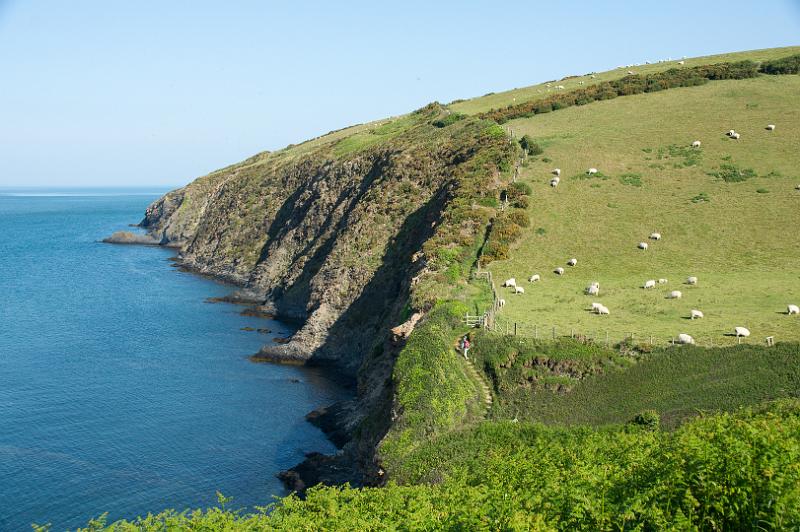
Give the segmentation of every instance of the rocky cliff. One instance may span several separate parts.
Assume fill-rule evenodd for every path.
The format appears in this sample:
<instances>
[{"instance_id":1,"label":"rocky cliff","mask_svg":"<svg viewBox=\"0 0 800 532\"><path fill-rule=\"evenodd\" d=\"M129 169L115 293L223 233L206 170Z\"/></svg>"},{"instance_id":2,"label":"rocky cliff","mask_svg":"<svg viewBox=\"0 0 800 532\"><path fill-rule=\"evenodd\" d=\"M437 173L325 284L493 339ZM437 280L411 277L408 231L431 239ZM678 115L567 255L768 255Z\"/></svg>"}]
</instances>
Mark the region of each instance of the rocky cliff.
<instances>
[{"instance_id":1,"label":"rocky cliff","mask_svg":"<svg viewBox=\"0 0 800 532\"><path fill-rule=\"evenodd\" d=\"M141 225L163 245L176 246L183 266L240 284L244 296L278 317L302 320L303 325L287 344L264 346L256 358L282 362L330 364L359 381L358 400L325 411L315 419L341 442L349 441L366 416L371 419L369 430L359 430L359 441L351 444L363 458L389 422L393 352L400 340L389 332L416 311L424 311L436 299L436 285L457 281L451 270L470 260L481 241L497 195L498 169L506 167L514 150L501 130L491 123L451 114L435 103L410 115L333 134L272 153L265 153L207 175L151 204Z\"/></svg>"}]
</instances>

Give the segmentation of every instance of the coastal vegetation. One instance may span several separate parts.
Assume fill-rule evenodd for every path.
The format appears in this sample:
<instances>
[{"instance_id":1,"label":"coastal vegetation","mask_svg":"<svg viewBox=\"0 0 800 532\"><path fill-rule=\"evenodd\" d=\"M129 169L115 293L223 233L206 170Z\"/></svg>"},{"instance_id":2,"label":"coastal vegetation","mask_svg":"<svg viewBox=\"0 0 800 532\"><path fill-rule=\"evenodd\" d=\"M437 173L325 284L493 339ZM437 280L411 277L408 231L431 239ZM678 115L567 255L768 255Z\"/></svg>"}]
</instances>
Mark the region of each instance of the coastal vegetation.
<instances>
[{"instance_id":1,"label":"coastal vegetation","mask_svg":"<svg viewBox=\"0 0 800 532\"><path fill-rule=\"evenodd\" d=\"M152 207L145 224L156 234L183 246L184 261L198 269L235 277L282 313L305 317L307 331L325 330L348 346L347 356L330 350L328 344L302 344L304 331L269 356L287 356L300 346L354 373L360 384L352 441L343 453L371 468L370 487L320 486L279 500L255 513L239 511L222 497L219 509L163 513L111 524L101 517L86 530L291 530L494 529L515 530L702 529L706 530L783 529L800 526L800 348L800 322L783 312L788 301L800 301L794 265L800 245L797 190L800 78L793 76L796 48L685 60L685 68L653 64L632 75L618 71L564 80L565 93L541 98L543 86L490 95L445 106L433 104L408 115L357 127L256 158L203 178ZM493 308L506 323L548 326L553 338L545 340L521 326L519 336L468 328L465 317ZM499 279L515 277L526 293L500 292L501 308L487 283L473 275L480 266ZM686 294L680 301L640 288L645 279L663 277ZM601 299L614 312L602 318L590 312L585 287L594 280L602 282ZM684 330L716 342L716 348L671 345L670 339ZM724 334L745 323L755 332L744 346ZM388 337L386 330L404 321L413 330L406 338ZM664 234L646 253L636 247L653 230ZM467 360L456 347L465 333L474 341ZM550 273L572 256L580 260L561 277ZM548 185L555 166L567 176L557 188ZM689 309L704 308L704 319L688 320ZM681 285L689 274L701 278L697 285ZM524 282L533 273L543 274L539 283ZM774 347L763 344L768 334L779 341ZM724 135L735 126L741 141ZM598 330L615 335L604 343ZM764 127L780 120L775 132Z\"/></svg>"}]
</instances>

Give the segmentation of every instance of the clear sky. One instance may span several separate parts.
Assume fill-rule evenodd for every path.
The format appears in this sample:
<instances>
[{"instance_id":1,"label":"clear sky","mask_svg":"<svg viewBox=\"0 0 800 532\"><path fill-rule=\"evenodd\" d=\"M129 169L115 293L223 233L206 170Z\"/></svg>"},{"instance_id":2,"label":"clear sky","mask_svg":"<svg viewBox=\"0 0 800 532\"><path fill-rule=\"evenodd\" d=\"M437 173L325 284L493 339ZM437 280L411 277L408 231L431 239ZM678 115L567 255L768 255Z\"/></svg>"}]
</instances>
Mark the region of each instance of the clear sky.
<instances>
[{"instance_id":1,"label":"clear sky","mask_svg":"<svg viewBox=\"0 0 800 532\"><path fill-rule=\"evenodd\" d=\"M800 44L800 0L650 1L583 2L569 1L336 2L202 1L0 0L0 186L81 186L182 185L193 178L263 150L273 150L345 126L410 111L434 100L443 102L532 84L539 81L648 60Z\"/></svg>"}]
</instances>

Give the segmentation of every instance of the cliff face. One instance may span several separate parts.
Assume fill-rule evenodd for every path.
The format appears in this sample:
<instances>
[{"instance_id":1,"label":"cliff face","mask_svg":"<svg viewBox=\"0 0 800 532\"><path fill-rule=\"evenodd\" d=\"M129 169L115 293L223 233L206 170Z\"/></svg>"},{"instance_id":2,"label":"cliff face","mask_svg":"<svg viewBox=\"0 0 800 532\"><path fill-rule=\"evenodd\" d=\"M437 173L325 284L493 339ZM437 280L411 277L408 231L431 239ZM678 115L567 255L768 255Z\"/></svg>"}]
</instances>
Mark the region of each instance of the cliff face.
<instances>
[{"instance_id":1,"label":"cliff face","mask_svg":"<svg viewBox=\"0 0 800 532\"><path fill-rule=\"evenodd\" d=\"M484 121L452 116L436 103L414 113L347 135L331 135L273 153L264 153L201 178L179 190L171 192L150 206L141 225L164 244L179 247L181 263L194 270L236 282L249 296L280 317L302 319L304 324L286 345L265 345L257 357L267 360L333 364L359 381L359 400L353 404L336 406L337 430L345 441L370 408L387 408L391 401L392 344L388 331L408 317L411 285L427 274L435 286L440 262L436 255L457 256L484 236L485 207L464 202L463 191L478 188L494 199L492 168L512 151L506 138ZM453 218L451 210L458 197L461 211L480 213ZM475 169L480 169L481 184L474 183ZM430 242L438 242L434 253Z\"/></svg>"}]
</instances>

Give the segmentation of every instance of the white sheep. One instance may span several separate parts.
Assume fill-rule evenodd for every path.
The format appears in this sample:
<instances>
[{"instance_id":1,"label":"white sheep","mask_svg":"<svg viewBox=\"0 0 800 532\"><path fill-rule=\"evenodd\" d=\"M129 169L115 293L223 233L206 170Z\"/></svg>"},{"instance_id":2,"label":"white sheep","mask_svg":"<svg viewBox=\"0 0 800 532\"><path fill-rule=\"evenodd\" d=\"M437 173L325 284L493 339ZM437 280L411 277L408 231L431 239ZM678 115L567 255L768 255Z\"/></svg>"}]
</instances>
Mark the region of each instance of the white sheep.
<instances>
[{"instance_id":1,"label":"white sheep","mask_svg":"<svg viewBox=\"0 0 800 532\"><path fill-rule=\"evenodd\" d=\"M534 274L527 280L532 283L540 281L540 275L538 274Z\"/></svg>"},{"instance_id":2,"label":"white sheep","mask_svg":"<svg viewBox=\"0 0 800 532\"><path fill-rule=\"evenodd\" d=\"M603 305L601 305L596 309L596 313L599 315L609 315L610 313L608 308Z\"/></svg>"},{"instance_id":3,"label":"white sheep","mask_svg":"<svg viewBox=\"0 0 800 532\"><path fill-rule=\"evenodd\" d=\"M560 267L559 267L554 270L554 272L558 275L563 275L564 273L564 268Z\"/></svg>"},{"instance_id":4,"label":"white sheep","mask_svg":"<svg viewBox=\"0 0 800 532\"><path fill-rule=\"evenodd\" d=\"M592 167L587 170L587 174L590 175L596 174L598 171L596 168Z\"/></svg>"},{"instance_id":5,"label":"white sheep","mask_svg":"<svg viewBox=\"0 0 800 532\"><path fill-rule=\"evenodd\" d=\"M695 276L691 276L686 279L686 284L691 285L696 285L698 282L698 278Z\"/></svg>"},{"instance_id":6,"label":"white sheep","mask_svg":"<svg viewBox=\"0 0 800 532\"><path fill-rule=\"evenodd\" d=\"M690 319L692 320L702 318L704 318L704 315L702 311L694 309L692 309L690 313Z\"/></svg>"},{"instance_id":7,"label":"white sheep","mask_svg":"<svg viewBox=\"0 0 800 532\"><path fill-rule=\"evenodd\" d=\"M576 266L577 264L577 260L576 258L572 258L567 261L568 266Z\"/></svg>"},{"instance_id":8,"label":"white sheep","mask_svg":"<svg viewBox=\"0 0 800 532\"><path fill-rule=\"evenodd\" d=\"M735 130L731 129L725 134L730 137L731 137L736 134Z\"/></svg>"},{"instance_id":9,"label":"white sheep","mask_svg":"<svg viewBox=\"0 0 800 532\"><path fill-rule=\"evenodd\" d=\"M740 337L749 337L750 335L750 330L744 327L736 327L735 326L734 331L735 336Z\"/></svg>"},{"instance_id":10,"label":"white sheep","mask_svg":"<svg viewBox=\"0 0 800 532\"><path fill-rule=\"evenodd\" d=\"M549 183L551 187L557 187L559 183L560 182L558 178L554 178L552 179L551 179L550 183Z\"/></svg>"},{"instance_id":11,"label":"white sheep","mask_svg":"<svg viewBox=\"0 0 800 532\"><path fill-rule=\"evenodd\" d=\"M502 298L498 300L498 306L501 307L505 306L506 302L504 298L503 300Z\"/></svg>"},{"instance_id":12,"label":"white sheep","mask_svg":"<svg viewBox=\"0 0 800 532\"><path fill-rule=\"evenodd\" d=\"M649 238L657 241L661 239L661 234L657 232L654 232L650 234Z\"/></svg>"},{"instance_id":13,"label":"white sheep","mask_svg":"<svg viewBox=\"0 0 800 532\"><path fill-rule=\"evenodd\" d=\"M590 77L591 79L595 79L596 77L596 75L595 74L591 74Z\"/></svg>"},{"instance_id":14,"label":"white sheep","mask_svg":"<svg viewBox=\"0 0 800 532\"><path fill-rule=\"evenodd\" d=\"M682 292L677 290L674 290L669 293L668 298L671 299L680 299L682 296Z\"/></svg>"},{"instance_id":15,"label":"white sheep","mask_svg":"<svg viewBox=\"0 0 800 532\"><path fill-rule=\"evenodd\" d=\"M628 75L634 75L634 71L630 70L627 71Z\"/></svg>"},{"instance_id":16,"label":"white sheep","mask_svg":"<svg viewBox=\"0 0 800 532\"><path fill-rule=\"evenodd\" d=\"M561 174L561 169L559 168L554 168L551 173L556 176L559 177Z\"/></svg>"},{"instance_id":17,"label":"white sheep","mask_svg":"<svg viewBox=\"0 0 800 532\"><path fill-rule=\"evenodd\" d=\"M775 125L773 124L768 124L766 127L766 129L770 131L774 131L775 129Z\"/></svg>"},{"instance_id":18,"label":"white sheep","mask_svg":"<svg viewBox=\"0 0 800 532\"><path fill-rule=\"evenodd\" d=\"M658 284L667 284L668 282L669 281L665 278L661 278L659 279L658 280Z\"/></svg>"},{"instance_id":19,"label":"white sheep","mask_svg":"<svg viewBox=\"0 0 800 532\"><path fill-rule=\"evenodd\" d=\"M603 305L601 303L597 302L593 302L592 305L592 311L596 312L599 308L603 307Z\"/></svg>"},{"instance_id":20,"label":"white sheep","mask_svg":"<svg viewBox=\"0 0 800 532\"><path fill-rule=\"evenodd\" d=\"M656 286L656 281L654 280L648 280L644 283L643 287L644 289L648 289L653 288Z\"/></svg>"},{"instance_id":21,"label":"white sheep","mask_svg":"<svg viewBox=\"0 0 800 532\"><path fill-rule=\"evenodd\" d=\"M734 139L738 140L740 138L740 134L737 132L732 135L731 136L732 139Z\"/></svg>"},{"instance_id":22,"label":"white sheep","mask_svg":"<svg viewBox=\"0 0 800 532\"><path fill-rule=\"evenodd\" d=\"M698 148L701 147L701 141L697 140L693 141L691 146L694 148Z\"/></svg>"},{"instance_id":23,"label":"white sheep","mask_svg":"<svg viewBox=\"0 0 800 532\"><path fill-rule=\"evenodd\" d=\"M682 333L678 335L677 339L677 343L682 344L695 344L695 341L692 336L689 335L684 333Z\"/></svg>"},{"instance_id":24,"label":"white sheep","mask_svg":"<svg viewBox=\"0 0 800 532\"><path fill-rule=\"evenodd\" d=\"M599 287L595 285L591 285L586 288L586 294L589 295L599 295Z\"/></svg>"},{"instance_id":25,"label":"white sheep","mask_svg":"<svg viewBox=\"0 0 800 532\"><path fill-rule=\"evenodd\" d=\"M643 250L647 250L649 246L648 247L648 243L644 242L640 242L638 245L638 248Z\"/></svg>"},{"instance_id":26,"label":"white sheep","mask_svg":"<svg viewBox=\"0 0 800 532\"><path fill-rule=\"evenodd\" d=\"M596 281L593 281L591 284L591 286L596 286L599 290L600 286L600 283Z\"/></svg>"},{"instance_id":27,"label":"white sheep","mask_svg":"<svg viewBox=\"0 0 800 532\"><path fill-rule=\"evenodd\" d=\"M505 287L514 287L516 286L516 282L515 278L511 278L504 281L504 283L500 286Z\"/></svg>"},{"instance_id":28,"label":"white sheep","mask_svg":"<svg viewBox=\"0 0 800 532\"><path fill-rule=\"evenodd\" d=\"M796 185L795 189L800 191L800 184L799 184L797 185Z\"/></svg>"},{"instance_id":29,"label":"white sheep","mask_svg":"<svg viewBox=\"0 0 800 532\"><path fill-rule=\"evenodd\" d=\"M789 315L796 314L800 315L800 308L798 305L790 304L787 308L787 314Z\"/></svg>"},{"instance_id":30,"label":"white sheep","mask_svg":"<svg viewBox=\"0 0 800 532\"><path fill-rule=\"evenodd\" d=\"M562 85L559 85L555 87L558 89L562 89L562 90L566 88Z\"/></svg>"},{"instance_id":31,"label":"white sheep","mask_svg":"<svg viewBox=\"0 0 800 532\"><path fill-rule=\"evenodd\" d=\"M514 293L517 294L524 294L524 288L521 286L515 286L514 289Z\"/></svg>"},{"instance_id":32,"label":"white sheep","mask_svg":"<svg viewBox=\"0 0 800 532\"><path fill-rule=\"evenodd\" d=\"M681 60L677 62L680 65L684 65L685 63L685 61Z\"/></svg>"}]
</instances>

